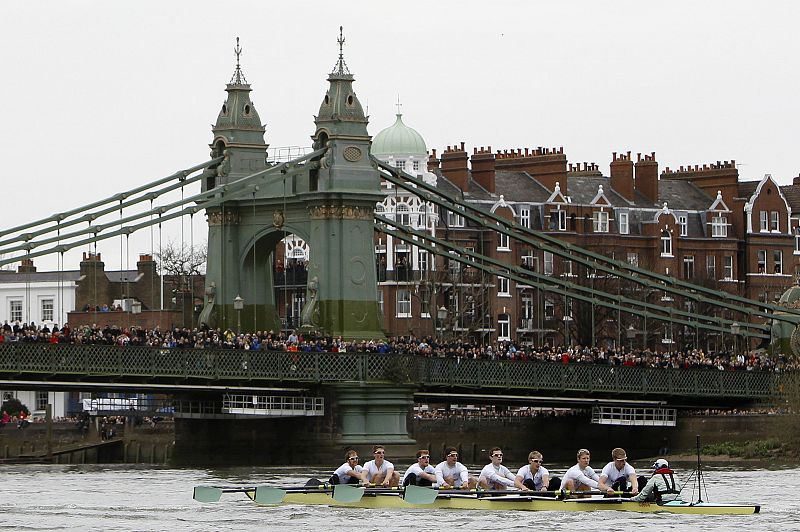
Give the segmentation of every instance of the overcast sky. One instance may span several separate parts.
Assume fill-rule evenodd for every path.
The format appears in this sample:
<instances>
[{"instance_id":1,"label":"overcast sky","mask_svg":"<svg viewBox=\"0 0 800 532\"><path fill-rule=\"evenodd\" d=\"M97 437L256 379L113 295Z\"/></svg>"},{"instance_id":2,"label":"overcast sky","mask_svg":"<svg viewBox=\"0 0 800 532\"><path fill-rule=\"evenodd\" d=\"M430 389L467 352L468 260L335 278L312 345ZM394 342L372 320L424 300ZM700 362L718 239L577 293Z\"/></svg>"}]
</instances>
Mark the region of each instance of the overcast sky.
<instances>
[{"instance_id":1,"label":"overcast sky","mask_svg":"<svg viewBox=\"0 0 800 532\"><path fill-rule=\"evenodd\" d=\"M405 122L423 135L430 150L463 141L470 147L491 145L495 149L562 145L570 162L597 162L606 175L612 151L656 152L660 168L736 159L742 180L758 180L767 172L785 184L800 172L797 129L800 123L797 22L800 18L800 2L673 1L669 2L527 1L280 2L195 0L190 2L129 2L65 1L4 3L0 39L4 76L0 88L0 145L3 192L0 227L7 228L112 195L207 160L211 131L234 67L233 46L238 35L244 49L242 64L271 146L309 145L314 120L336 58L339 24L345 26L345 57L362 104L369 107L371 135L392 124L399 94ZM149 233L131 245L131 264L150 247ZM107 269L120 266L119 242L108 245ZM204 239L202 218L197 216L195 241ZM77 268L77 260L67 260L66 268Z\"/></svg>"}]
</instances>

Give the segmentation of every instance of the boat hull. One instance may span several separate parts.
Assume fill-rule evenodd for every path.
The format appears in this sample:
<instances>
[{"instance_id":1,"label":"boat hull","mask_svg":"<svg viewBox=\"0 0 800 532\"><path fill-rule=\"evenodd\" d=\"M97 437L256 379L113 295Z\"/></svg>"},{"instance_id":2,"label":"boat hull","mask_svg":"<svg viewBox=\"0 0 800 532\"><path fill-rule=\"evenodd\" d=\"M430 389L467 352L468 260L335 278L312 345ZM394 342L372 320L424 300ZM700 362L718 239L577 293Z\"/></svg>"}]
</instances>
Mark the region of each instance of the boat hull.
<instances>
[{"instance_id":1,"label":"boat hull","mask_svg":"<svg viewBox=\"0 0 800 532\"><path fill-rule=\"evenodd\" d=\"M345 503L334 500L329 493L290 493L285 496L282 505L320 505L345 507L382 509L393 508L399 509L420 508L471 510L557 511L562 512L585 511L623 511L641 513L660 513L718 515L745 515L759 513L761 506L753 505L672 502L664 504L640 503L624 499L607 499L601 498L560 500L552 498L513 495L494 497L477 497L473 495L441 495L430 505L419 505L407 503L398 493L366 494L359 502ZM248 491L247 495L251 500L255 500L255 491Z\"/></svg>"}]
</instances>

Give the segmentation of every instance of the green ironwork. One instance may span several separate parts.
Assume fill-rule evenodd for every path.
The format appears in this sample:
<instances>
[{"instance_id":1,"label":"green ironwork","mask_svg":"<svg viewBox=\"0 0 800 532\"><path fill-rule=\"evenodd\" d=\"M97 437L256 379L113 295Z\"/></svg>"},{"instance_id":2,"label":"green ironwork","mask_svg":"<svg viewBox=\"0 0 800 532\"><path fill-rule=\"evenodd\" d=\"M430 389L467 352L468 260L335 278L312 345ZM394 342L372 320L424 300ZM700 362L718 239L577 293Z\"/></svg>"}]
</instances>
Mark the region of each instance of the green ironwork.
<instances>
[{"instance_id":1,"label":"green ironwork","mask_svg":"<svg viewBox=\"0 0 800 532\"><path fill-rule=\"evenodd\" d=\"M461 359L361 353L321 353L191 349L168 349L132 346L14 343L2 343L0 347L0 380L79 380L85 382L127 383L162 382L221 384L244 387L277 382L305 384L312 383L356 383L406 385L430 389L465 389L565 393L598 393L740 399L768 399L778 396L780 374L763 371L721 371L714 369L684 369L650 368L585 364L560 364L544 362Z\"/></svg>"}]
</instances>

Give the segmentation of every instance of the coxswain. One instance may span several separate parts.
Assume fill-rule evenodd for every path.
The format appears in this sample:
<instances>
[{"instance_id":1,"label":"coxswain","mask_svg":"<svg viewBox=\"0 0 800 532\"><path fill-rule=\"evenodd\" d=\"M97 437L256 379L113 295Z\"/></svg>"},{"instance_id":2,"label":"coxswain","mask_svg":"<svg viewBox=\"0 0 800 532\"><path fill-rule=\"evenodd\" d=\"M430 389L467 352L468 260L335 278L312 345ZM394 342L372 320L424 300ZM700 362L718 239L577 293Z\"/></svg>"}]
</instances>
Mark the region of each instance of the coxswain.
<instances>
[{"instance_id":1,"label":"coxswain","mask_svg":"<svg viewBox=\"0 0 800 532\"><path fill-rule=\"evenodd\" d=\"M556 491L560 489L560 485L561 479L557 477L550 478L548 470L542 465L543 461L543 455L538 451L533 450L528 456L528 460L529 464L522 467L518 470L515 479L515 486L519 489L525 491Z\"/></svg>"},{"instance_id":2,"label":"coxswain","mask_svg":"<svg viewBox=\"0 0 800 532\"><path fill-rule=\"evenodd\" d=\"M636 471L627 461L627 455L625 450L621 448L616 448L612 450L612 461L605 466L600 474L598 484L598 490L607 492L608 495L612 495L616 492L625 492L635 496L639 493L639 486L643 487L647 481L643 476L637 477Z\"/></svg>"},{"instance_id":3,"label":"coxswain","mask_svg":"<svg viewBox=\"0 0 800 532\"><path fill-rule=\"evenodd\" d=\"M651 477L640 491L638 495L634 496L631 500L639 502L655 502L660 503L680 500L681 485L674 477L674 472L670 469L668 461L664 459L659 459L654 462L653 467L654 471Z\"/></svg>"},{"instance_id":4,"label":"coxswain","mask_svg":"<svg viewBox=\"0 0 800 532\"><path fill-rule=\"evenodd\" d=\"M373 452L374 459L365 463L362 472L362 481L366 484L380 485L384 487L398 487L400 478L399 473L395 471L393 464L385 459L385 448L381 445L374 445Z\"/></svg>"},{"instance_id":5,"label":"coxswain","mask_svg":"<svg viewBox=\"0 0 800 532\"><path fill-rule=\"evenodd\" d=\"M466 467L458 461L459 454L455 447L448 447L445 451L444 456L445 460L441 462L435 467L436 475L436 486L445 489L453 488L466 489L475 489L477 485L477 479L469 475Z\"/></svg>"},{"instance_id":6,"label":"coxswain","mask_svg":"<svg viewBox=\"0 0 800 532\"><path fill-rule=\"evenodd\" d=\"M489 454L491 462L483 468L478 479L478 487L488 490L504 490L509 487L514 487L515 476L506 467L502 465L503 455L501 448L495 447L491 449Z\"/></svg>"},{"instance_id":7,"label":"coxswain","mask_svg":"<svg viewBox=\"0 0 800 532\"><path fill-rule=\"evenodd\" d=\"M580 449L577 453L577 459L578 463L570 468L563 477L560 485L560 489L572 492L579 491L586 491L598 488L599 477L595 471L589 466L590 458L590 452L586 449Z\"/></svg>"},{"instance_id":8,"label":"coxswain","mask_svg":"<svg viewBox=\"0 0 800 532\"><path fill-rule=\"evenodd\" d=\"M430 465L430 451L426 450L418 450L416 453L417 462L409 467L404 474L402 480L402 486L412 485L419 486L433 486L437 481L435 468Z\"/></svg>"},{"instance_id":9,"label":"coxswain","mask_svg":"<svg viewBox=\"0 0 800 532\"><path fill-rule=\"evenodd\" d=\"M359 459L358 454L355 450L349 450L346 454L346 460L333 474L330 478L329 482L334 485L339 484L359 484L362 477L362 468L358 463Z\"/></svg>"}]
</instances>

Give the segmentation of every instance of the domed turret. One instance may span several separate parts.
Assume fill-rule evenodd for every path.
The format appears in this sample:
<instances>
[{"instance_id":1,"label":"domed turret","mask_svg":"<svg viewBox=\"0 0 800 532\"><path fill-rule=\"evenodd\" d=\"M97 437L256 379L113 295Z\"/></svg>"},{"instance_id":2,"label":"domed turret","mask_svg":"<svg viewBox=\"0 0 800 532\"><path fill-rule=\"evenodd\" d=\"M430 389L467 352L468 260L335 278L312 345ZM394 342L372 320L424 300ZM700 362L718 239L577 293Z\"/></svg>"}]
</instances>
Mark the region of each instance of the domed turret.
<instances>
[{"instance_id":1,"label":"domed turret","mask_svg":"<svg viewBox=\"0 0 800 532\"><path fill-rule=\"evenodd\" d=\"M374 137L371 149L371 153L377 157L386 156L417 156L422 157L427 155L427 151L424 139L417 131L404 124L402 120L402 113L396 115L396 122L391 126L382 130Z\"/></svg>"}]
</instances>

